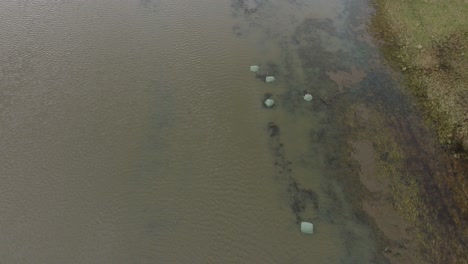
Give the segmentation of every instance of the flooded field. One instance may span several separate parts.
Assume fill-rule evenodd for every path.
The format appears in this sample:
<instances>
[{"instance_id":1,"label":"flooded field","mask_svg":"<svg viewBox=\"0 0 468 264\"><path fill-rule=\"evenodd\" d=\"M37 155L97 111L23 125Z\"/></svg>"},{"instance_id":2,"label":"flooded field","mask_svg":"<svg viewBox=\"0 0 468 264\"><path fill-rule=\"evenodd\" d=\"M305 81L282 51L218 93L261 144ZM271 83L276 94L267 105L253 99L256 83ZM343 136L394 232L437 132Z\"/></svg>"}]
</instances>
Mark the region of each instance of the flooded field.
<instances>
[{"instance_id":1,"label":"flooded field","mask_svg":"<svg viewBox=\"0 0 468 264\"><path fill-rule=\"evenodd\" d=\"M425 263L423 251L415 251L426 238L415 239L418 228L405 208L397 210L408 198L425 204L424 196L407 197L420 186L408 178L407 188L397 194L399 177L408 171L405 155L423 150L425 159L413 159L412 175L436 171L436 166L420 168L439 151L429 148L431 133L420 127L420 118L402 89L392 80L365 26L372 12L366 1L334 0L268 0L190 1L186 0L74 1L31 0L0 2L0 28L4 36L0 40L0 174L2 178L0 193L0 263ZM314 235L300 233L300 221L314 222ZM268 97L277 103L269 109L262 102ZM259 73L249 71L250 65L259 65ZM309 103L302 98L307 92L314 97ZM265 76L275 76L275 82L265 83ZM414 138L428 138L429 145Z\"/></svg>"}]
</instances>

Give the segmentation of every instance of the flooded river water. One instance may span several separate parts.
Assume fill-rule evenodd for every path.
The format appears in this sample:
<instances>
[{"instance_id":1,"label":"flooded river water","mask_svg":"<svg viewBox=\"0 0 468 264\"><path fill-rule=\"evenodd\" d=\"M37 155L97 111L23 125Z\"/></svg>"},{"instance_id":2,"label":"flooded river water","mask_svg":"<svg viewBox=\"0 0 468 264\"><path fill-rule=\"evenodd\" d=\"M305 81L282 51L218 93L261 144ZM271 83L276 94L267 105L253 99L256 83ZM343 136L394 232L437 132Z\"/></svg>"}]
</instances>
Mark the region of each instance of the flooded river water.
<instances>
[{"instance_id":1,"label":"flooded river water","mask_svg":"<svg viewBox=\"0 0 468 264\"><path fill-rule=\"evenodd\" d=\"M401 99L387 95L389 82L384 75L373 71L380 65L363 26L369 14L366 1L336 0L202 0L119 0L115 1L11 0L0 2L0 163L0 263L385 263L378 249L376 236L365 218L353 210L352 202L344 192L348 168L345 136L348 132L337 117L336 100L343 94L349 95L346 100L366 102L366 94L374 93L399 106ZM311 237L300 233L300 221L313 221L316 231ZM278 103L271 109L263 108L263 99L270 96ZM276 82L266 84L261 77L274 74ZM260 65L260 74L249 72L250 65ZM303 100L306 91L315 97L310 103Z\"/></svg>"}]
</instances>

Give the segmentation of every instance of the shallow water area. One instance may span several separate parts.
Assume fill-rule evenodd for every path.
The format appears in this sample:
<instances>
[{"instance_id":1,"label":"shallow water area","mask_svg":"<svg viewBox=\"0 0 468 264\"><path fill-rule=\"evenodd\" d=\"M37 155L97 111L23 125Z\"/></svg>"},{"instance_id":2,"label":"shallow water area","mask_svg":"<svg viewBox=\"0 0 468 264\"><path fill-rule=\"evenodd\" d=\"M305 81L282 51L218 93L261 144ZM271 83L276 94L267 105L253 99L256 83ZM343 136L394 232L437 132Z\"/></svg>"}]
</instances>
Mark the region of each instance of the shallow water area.
<instances>
[{"instance_id":1,"label":"shallow water area","mask_svg":"<svg viewBox=\"0 0 468 264\"><path fill-rule=\"evenodd\" d=\"M4 178L0 192L0 249L0 262L11 263L385 263L378 249L376 236L366 220L353 210L352 202L344 193L342 177L347 174L345 129L336 118L335 103L344 94L348 103L384 80L371 70L378 63L373 50L361 37L366 32L357 26L368 14L366 1L335 0L305 1L256 0L206 1L167 0L101 1L31 1L0 2L0 29L8 36L0 39L1 129L0 173ZM313 236L300 233L301 220L313 223ZM273 108L263 107L266 94L276 102ZM250 65L260 65L258 74L249 70ZM263 76L275 76L275 81L268 84ZM314 97L309 103L303 99L307 92Z\"/></svg>"}]
</instances>

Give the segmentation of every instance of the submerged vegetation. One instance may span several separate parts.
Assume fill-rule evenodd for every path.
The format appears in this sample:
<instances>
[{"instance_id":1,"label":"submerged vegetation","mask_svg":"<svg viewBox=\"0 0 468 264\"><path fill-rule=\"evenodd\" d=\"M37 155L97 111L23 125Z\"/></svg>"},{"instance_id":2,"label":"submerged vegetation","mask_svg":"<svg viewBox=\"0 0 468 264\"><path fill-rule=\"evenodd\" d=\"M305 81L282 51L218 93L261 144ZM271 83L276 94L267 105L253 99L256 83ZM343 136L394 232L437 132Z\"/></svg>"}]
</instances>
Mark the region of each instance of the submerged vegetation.
<instances>
[{"instance_id":1,"label":"submerged vegetation","mask_svg":"<svg viewBox=\"0 0 468 264\"><path fill-rule=\"evenodd\" d=\"M468 149L468 53L466 49L468 41L468 20L465 16L468 12L468 2L464 0L414 0L410 1L398 0L374 0L376 11L371 28L373 32L382 42L383 51L394 67L403 73L404 79L414 95L419 98L419 103L426 112L426 120L436 128L440 142L454 151L456 157L467 157Z\"/></svg>"},{"instance_id":2,"label":"submerged vegetation","mask_svg":"<svg viewBox=\"0 0 468 264\"><path fill-rule=\"evenodd\" d=\"M402 72L408 85L397 86L385 67L381 67L380 58L364 25L365 19L362 14L367 5L367 1L347 1L349 10L341 13L339 18L317 18L306 15L292 20L294 24L288 30L276 31L271 25L277 19L267 12L269 7L267 1L231 0L236 16L243 16L258 32L265 31L264 43L277 42L278 56L271 59L255 76L263 81L269 76L277 76L274 99L282 103L274 106L277 111L267 127L274 158L275 176L287 189L289 206L297 223L314 220L318 231L328 224L340 227L348 253L344 262L372 263L463 263L467 255L468 180L464 173L468 168L466 153L468 147L467 82L468 65L464 51L468 36L462 1L414 0L374 0L378 11L371 28L381 41L384 53L396 68ZM359 234L348 228L351 223L369 225L374 231L378 246L365 252L359 244ZM296 149L286 152L287 147L295 144L298 138L291 136L291 126L300 123L305 125L293 131L308 130L310 145L304 153L296 153ZM411 87L425 112L428 122L435 125L439 140L454 151L445 151L438 142L432 130L423 125L419 109L413 106L412 98L399 87ZM320 175L314 175L314 180L323 182L319 187L310 183L309 178L302 170L308 171L309 166L323 168ZM244 36L248 31L238 35L240 26L232 29L237 36ZM349 202L354 210L347 212L345 204ZM266 93L262 101L272 98L272 94ZM303 103L316 97L312 104ZM301 1L288 1L299 6ZM370 257L363 261L368 252Z\"/></svg>"}]
</instances>

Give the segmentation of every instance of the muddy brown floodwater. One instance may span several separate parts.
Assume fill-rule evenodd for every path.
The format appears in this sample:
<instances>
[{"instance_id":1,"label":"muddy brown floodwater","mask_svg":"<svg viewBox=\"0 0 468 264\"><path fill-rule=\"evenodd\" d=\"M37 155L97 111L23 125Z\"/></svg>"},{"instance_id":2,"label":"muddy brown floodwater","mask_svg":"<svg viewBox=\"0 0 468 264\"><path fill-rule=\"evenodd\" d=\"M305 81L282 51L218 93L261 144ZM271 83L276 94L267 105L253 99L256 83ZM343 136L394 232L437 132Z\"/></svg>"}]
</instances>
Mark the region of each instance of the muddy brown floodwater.
<instances>
[{"instance_id":1,"label":"muddy brown floodwater","mask_svg":"<svg viewBox=\"0 0 468 264\"><path fill-rule=\"evenodd\" d=\"M411 150L394 147L409 142L391 141L410 123L398 123L401 117L409 115L415 119L410 128L430 134L418 126L421 120L404 93L390 77L364 26L371 13L367 1L335 0L241 0L219 1L158 0L76 1L29 0L0 2L0 173L0 263L415 263L426 261L414 228L418 230L392 190L400 181L384 176L384 171L402 172L404 152L420 150L419 144ZM300 234L300 221L313 221L315 233L311 236ZM278 102L272 109L262 106L266 96ZM315 97L310 103L303 100L306 91ZM275 83L265 83L266 75L275 75ZM249 71L250 65L260 65L258 74ZM416 159L413 164L417 176L417 165L425 164ZM394 130L386 130L393 119ZM401 192L403 202L409 193ZM406 187L416 184L408 180Z\"/></svg>"}]
</instances>

